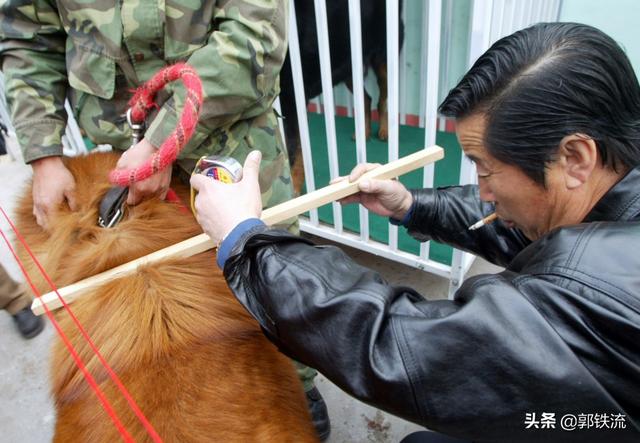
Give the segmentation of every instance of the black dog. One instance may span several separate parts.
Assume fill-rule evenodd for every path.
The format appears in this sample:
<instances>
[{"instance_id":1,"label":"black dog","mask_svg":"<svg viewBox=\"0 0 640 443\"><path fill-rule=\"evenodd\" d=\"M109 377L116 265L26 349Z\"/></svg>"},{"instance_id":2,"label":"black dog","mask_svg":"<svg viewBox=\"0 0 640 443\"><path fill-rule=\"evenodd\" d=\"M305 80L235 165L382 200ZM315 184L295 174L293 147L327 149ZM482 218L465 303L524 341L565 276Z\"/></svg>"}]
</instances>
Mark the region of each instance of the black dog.
<instances>
[{"instance_id":1,"label":"black dog","mask_svg":"<svg viewBox=\"0 0 640 443\"><path fill-rule=\"evenodd\" d=\"M380 123L378 137L382 140L388 139L387 98L386 29L386 17L385 0L363 0L361 4L361 18L363 57L364 68L372 67L376 74L380 93L378 108ZM296 16L306 99L310 100L322 92L317 32L313 0L295 0ZM345 82L352 91L352 78L348 4L347 0L327 0L327 13L332 71L332 81L334 85ZM300 152L299 128L296 110L290 58L288 54L281 72L281 91L280 98L281 108L284 119L285 135L295 190L299 193L303 178L302 163ZM371 98L365 90L365 132L368 140L371 130ZM405 30L401 20L399 40L401 46Z\"/></svg>"}]
</instances>

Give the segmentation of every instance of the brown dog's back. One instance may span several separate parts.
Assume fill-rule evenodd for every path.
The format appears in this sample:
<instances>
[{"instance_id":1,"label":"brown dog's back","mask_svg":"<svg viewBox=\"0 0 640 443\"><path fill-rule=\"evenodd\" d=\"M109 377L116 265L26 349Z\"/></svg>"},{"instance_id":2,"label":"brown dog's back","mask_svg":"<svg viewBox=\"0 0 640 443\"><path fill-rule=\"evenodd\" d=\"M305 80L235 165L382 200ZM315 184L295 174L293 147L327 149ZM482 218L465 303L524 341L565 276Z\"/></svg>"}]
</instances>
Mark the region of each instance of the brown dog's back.
<instances>
[{"instance_id":1,"label":"brown dog's back","mask_svg":"<svg viewBox=\"0 0 640 443\"><path fill-rule=\"evenodd\" d=\"M71 309L163 440L169 442L242 441L316 441L300 383L291 362L264 338L258 326L233 297L215 263L215 254L210 251L185 259L174 259L141 268L135 275L114 280L96 289L71 305ZM48 234L38 227L31 213L32 201L30 191L20 203L17 218L19 229L59 288L198 234L200 229L193 217L174 204L152 200L129 209L127 215L115 228L105 229L96 225L98 203L108 188L107 174L115 165L118 156L111 154L96 154L69 160L68 166L76 179L79 210L73 213L62 208L53 219ZM55 441L118 441L119 432L110 420L61 341L54 344L51 371L52 389L57 411ZM151 440L66 313L58 310L56 317L101 387L127 430L137 442ZM50 290L41 277L36 284L43 293ZM33 266L28 267L31 276L38 275Z\"/></svg>"}]
</instances>

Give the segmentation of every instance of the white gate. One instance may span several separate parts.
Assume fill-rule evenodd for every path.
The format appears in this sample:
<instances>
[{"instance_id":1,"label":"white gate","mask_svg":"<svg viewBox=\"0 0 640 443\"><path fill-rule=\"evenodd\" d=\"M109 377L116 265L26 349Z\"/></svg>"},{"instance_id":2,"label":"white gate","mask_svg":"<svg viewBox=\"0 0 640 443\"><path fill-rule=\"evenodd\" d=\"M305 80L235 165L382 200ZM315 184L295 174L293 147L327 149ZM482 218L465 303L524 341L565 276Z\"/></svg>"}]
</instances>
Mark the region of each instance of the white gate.
<instances>
[{"instance_id":1,"label":"white gate","mask_svg":"<svg viewBox=\"0 0 640 443\"><path fill-rule=\"evenodd\" d=\"M447 123L437 115L440 90L438 79L449 72L448 54L467 49L466 69L496 40L528 25L543 21L557 21L562 0L474 0L467 2L456 0L404 0L403 18L406 25L408 8L421 9L421 38L420 77L429 80L420 82L421 104L419 126L425 128L424 148L435 144L437 127L444 129ZM332 206L333 223L320 222L317 210L310 211L309 218L301 218L301 229L306 232L350 246L442 276L450 279L450 298L461 283L474 258L472 254L454 250L450 266L430 259L430 242L421 244L419 254L412 254L398 249L398 231L396 226L389 225L387 242L374 241L370 236L367 210L359 208L359 234L344 230L341 206L334 202ZM389 161L398 158L399 134L400 121L407 122L406 112L401 112L399 100L407 95L407 86L402 77L406 65L398 50L399 31L398 27L399 5L397 0L386 0L389 131L388 150ZM315 109L324 109L330 178L339 177L335 119L334 89L332 85L326 4L324 0L314 0L322 80L322 100L315 99ZM317 189L313 172L314 162L307 118L307 103L304 91L294 1L290 0L290 15L289 44L307 192ZM360 9L360 0L349 0L349 13L353 82L353 108L348 109L348 115L353 115L355 122L357 161L367 161L364 124L363 73ZM455 48L452 29L454 20L452 9L467 4L469 19L468 43L466 48ZM476 179L474 166L464 157L461 162L460 184L474 183ZM429 164L423 172L423 187L433 187L434 166ZM441 64L441 53L445 60Z\"/></svg>"}]
</instances>

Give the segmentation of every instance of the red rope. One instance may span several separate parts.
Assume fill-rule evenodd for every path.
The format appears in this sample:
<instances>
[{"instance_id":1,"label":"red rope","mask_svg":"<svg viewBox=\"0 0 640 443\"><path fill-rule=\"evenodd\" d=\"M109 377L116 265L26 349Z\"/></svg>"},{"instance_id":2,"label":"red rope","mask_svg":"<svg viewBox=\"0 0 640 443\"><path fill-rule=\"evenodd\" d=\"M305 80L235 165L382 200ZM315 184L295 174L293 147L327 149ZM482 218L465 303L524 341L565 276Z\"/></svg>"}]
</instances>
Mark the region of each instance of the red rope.
<instances>
[{"instance_id":1,"label":"red rope","mask_svg":"<svg viewBox=\"0 0 640 443\"><path fill-rule=\"evenodd\" d=\"M198 121L200 109L203 98L201 81L193 68L185 63L179 63L162 69L143 85L137 89L129 104L132 111L131 116L134 123L143 123L150 108L158 106L154 103L155 94L167 84L181 78L186 90L185 103L180 119L175 129L152 156L149 160L139 167L131 169L115 169L110 172L109 179L112 184L129 187L132 183L144 180L168 166L177 158L178 153L182 150L193 134Z\"/></svg>"},{"instance_id":2,"label":"red rope","mask_svg":"<svg viewBox=\"0 0 640 443\"><path fill-rule=\"evenodd\" d=\"M129 405L154 442L158 443L162 440L121 381L103 357L89 336L59 292L57 288L29 247L12 221L0 205L0 210L23 246L51 288L55 293L79 330L113 381L127 401ZM91 387L99 398L104 408L116 426L126 442L135 442L124 427L93 377L88 371L85 365L68 338L61 328L46 304L42 303L48 317L53 324L58 333ZM0 233L7 244L37 298L42 295L34 285L23 264L1 228Z\"/></svg>"}]
</instances>

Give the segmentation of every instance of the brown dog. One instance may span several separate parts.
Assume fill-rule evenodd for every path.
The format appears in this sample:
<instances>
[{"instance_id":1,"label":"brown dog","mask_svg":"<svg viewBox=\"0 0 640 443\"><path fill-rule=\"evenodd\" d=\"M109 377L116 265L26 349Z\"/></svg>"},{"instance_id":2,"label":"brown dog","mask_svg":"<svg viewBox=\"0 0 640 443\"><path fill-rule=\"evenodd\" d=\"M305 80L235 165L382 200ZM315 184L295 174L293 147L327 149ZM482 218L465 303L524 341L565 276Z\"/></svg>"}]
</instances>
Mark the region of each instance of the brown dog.
<instances>
[{"instance_id":1,"label":"brown dog","mask_svg":"<svg viewBox=\"0 0 640 443\"><path fill-rule=\"evenodd\" d=\"M135 275L113 280L73 303L71 309L163 440L167 442L257 442L316 441L302 388L291 362L264 338L257 324L235 300L215 262L215 253L210 251L189 258L168 260L142 268ZM152 199L129 209L124 219L112 229L97 227L97 208L108 187L107 174L116 164L117 156L113 154L96 154L69 160L67 166L76 179L79 209L76 213L62 208L51 222L49 233L38 228L32 213L31 191L27 192L19 206L17 219L19 230L59 288L201 233L194 217L175 204ZM61 341L57 340L54 346L51 367L52 392L58 414L54 442L112 442L121 439L118 432ZM64 310L54 314L128 431L136 441L152 441ZM37 286L44 293L50 290L43 278L36 278ZM39 275L32 264L28 269L30 276ZM185 197L187 189L173 187Z\"/></svg>"}]
</instances>

